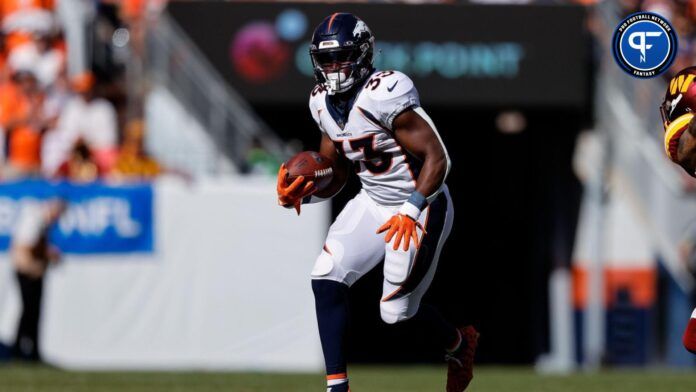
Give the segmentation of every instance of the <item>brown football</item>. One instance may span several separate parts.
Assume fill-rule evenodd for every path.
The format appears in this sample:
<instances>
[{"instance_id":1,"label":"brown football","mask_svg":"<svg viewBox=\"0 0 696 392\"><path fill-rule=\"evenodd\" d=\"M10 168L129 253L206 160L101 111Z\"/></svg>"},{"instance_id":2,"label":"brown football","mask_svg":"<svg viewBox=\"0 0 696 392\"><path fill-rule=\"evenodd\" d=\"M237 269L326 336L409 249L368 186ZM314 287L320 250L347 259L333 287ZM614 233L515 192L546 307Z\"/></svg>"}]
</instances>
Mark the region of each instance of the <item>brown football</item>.
<instances>
[{"instance_id":1,"label":"brown football","mask_svg":"<svg viewBox=\"0 0 696 392\"><path fill-rule=\"evenodd\" d=\"M311 151L303 151L294 156L289 160L285 164L288 171L287 183L290 184L299 176L304 176L306 180L314 181L317 191L322 191L332 182L333 174L332 161L317 152Z\"/></svg>"}]
</instances>

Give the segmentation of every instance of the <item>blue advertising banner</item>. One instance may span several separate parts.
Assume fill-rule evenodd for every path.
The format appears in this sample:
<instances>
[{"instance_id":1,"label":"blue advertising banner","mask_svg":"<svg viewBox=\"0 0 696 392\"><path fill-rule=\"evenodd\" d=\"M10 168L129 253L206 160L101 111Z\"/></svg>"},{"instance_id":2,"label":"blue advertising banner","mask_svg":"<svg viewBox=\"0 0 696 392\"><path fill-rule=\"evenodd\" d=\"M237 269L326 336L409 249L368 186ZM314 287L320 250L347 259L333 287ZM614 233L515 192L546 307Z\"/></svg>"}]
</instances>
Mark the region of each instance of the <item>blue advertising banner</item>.
<instances>
[{"instance_id":1,"label":"blue advertising banner","mask_svg":"<svg viewBox=\"0 0 696 392\"><path fill-rule=\"evenodd\" d=\"M105 253L153 252L153 241L153 193L151 184L144 183L133 185L113 186L96 183L83 185L67 183L53 183L37 180L0 184L0 251L6 251L9 247L13 228L21 210L23 203L55 197L60 197L68 202L68 207L52 230L51 235L52 242L64 253L86 254Z\"/></svg>"}]
</instances>

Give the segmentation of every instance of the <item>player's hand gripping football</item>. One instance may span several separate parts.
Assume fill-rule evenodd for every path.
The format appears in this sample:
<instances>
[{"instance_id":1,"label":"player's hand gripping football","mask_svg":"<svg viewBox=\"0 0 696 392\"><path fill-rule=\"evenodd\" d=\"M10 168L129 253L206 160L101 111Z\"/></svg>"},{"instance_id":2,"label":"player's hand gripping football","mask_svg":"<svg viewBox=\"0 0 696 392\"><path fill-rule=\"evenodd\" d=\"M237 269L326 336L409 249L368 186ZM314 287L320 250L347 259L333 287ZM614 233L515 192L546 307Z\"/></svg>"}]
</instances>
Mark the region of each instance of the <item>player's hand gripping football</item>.
<instances>
[{"instance_id":1,"label":"player's hand gripping football","mask_svg":"<svg viewBox=\"0 0 696 392\"><path fill-rule=\"evenodd\" d=\"M290 184L287 183L288 171L284 163L282 164L278 173L277 185L278 203L282 206L287 208L294 207L298 215L300 214L300 208L303 198L310 195L316 191L313 180L305 183L305 179L303 176L299 176Z\"/></svg>"},{"instance_id":2,"label":"player's hand gripping football","mask_svg":"<svg viewBox=\"0 0 696 392\"><path fill-rule=\"evenodd\" d=\"M410 245L410 240L413 239L416 248L419 248L420 244L417 229L419 228L426 234L424 227L420 223L409 216L404 214L396 214L377 230L377 235L386 231L385 242L389 243L396 234L396 239L394 240L393 249L396 251L403 240L403 250L408 252Z\"/></svg>"}]
</instances>

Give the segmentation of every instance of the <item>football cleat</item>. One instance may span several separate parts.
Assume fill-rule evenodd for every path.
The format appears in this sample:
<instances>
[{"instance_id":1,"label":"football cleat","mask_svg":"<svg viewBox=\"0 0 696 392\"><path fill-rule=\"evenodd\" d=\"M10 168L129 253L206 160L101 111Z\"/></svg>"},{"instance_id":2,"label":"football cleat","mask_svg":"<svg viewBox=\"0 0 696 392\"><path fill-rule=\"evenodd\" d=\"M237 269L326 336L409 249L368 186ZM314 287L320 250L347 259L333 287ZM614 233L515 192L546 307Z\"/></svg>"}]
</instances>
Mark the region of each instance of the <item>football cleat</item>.
<instances>
[{"instance_id":1,"label":"football cleat","mask_svg":"<svg viewBox=\"0 0 696 392\"><path fill-rule=\"evenodd\" d=\"M445 358L448 363L448 370L446 392L461 392L465 390L473 378L473 365L479 334L473 326L467 326L458 329L462 340L460 347L453 352L447 354Z\"/></svg>"},{"instance_id":2,"label":"football cleat","mask_svg":"<svg viewBox=\"0 0 696 392\"><path fill-rule=\"evenodd\" d=\"M335 374L327 375L327 392L350 392L349 381L346 372L340 373Z\"/></svg>"}]
</instances>

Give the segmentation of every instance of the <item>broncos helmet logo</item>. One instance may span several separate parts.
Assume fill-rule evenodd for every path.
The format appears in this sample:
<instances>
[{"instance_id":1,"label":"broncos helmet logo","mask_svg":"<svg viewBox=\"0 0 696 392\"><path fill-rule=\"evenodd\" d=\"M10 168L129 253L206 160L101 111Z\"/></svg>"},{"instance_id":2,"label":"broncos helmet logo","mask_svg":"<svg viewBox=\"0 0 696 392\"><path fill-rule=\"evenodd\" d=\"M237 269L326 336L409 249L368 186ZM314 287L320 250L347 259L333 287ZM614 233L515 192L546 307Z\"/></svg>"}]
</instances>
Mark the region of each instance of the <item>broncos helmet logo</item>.
<instances>
[{"instance_id":1,"label":"broncos helmet logo","mask_svg":"<svg viewBox=\"0 0 696 392\"><path fill-rule=\"evenodd\" d=\"M362 20L358 20L353 30L353 35L355 39L359 39L363 33L367 33L370 34L371 32L367 26Z\"/></svg>"}]
</instances>

